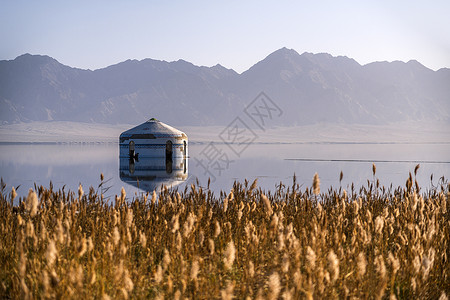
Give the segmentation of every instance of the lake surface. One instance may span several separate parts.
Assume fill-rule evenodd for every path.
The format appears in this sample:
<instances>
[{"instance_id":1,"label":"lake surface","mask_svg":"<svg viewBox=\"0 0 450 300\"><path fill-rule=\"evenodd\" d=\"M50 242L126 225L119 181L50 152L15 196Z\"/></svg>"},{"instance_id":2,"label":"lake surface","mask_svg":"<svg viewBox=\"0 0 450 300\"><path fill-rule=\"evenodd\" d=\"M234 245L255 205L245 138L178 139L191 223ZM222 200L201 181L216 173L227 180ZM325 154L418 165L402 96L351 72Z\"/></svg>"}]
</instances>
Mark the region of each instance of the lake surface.
<instances>
[{"instance_id":1,"label":"lake surface","mask_svg":"<svg viewBox=\"0 0 450 300\"><path fill-rule=\"evenodd\" d=\"M321 182L321 190L340 186L339 176L341 171L344 175L341 185L348 190L352 182L358 187L367 184L367 180L373 180L372 163L376 163L377 171L376 176L382 185L404 186L409 173L414 171L415 166L420 163L417 179L421 187L425 189L431 188L430 177L433 173L433 185L441 176L450 177L450 144L404 144L309 143L305 144L260 144L240 145L239 150L224 144L189 144L189 155L187 173L183 179L178 178L175 182L180 191L198 180L201 186L207 186L208 178L212 178L210 188L217 194L222 190L229 192L234 181L247 179L251 182L258 177L258 186L266 190L274 190L280 182L291 187L294 173L302 190L311 186L313 175L318 172ZM120 167L118 144L72 144L68 145L48 144L2 144L0 148L0 175L7 186L9 192L12 186L19 187L17 191L20 196L25 196L30 188L34 188L34 183L48 187L51 180L56 190L65 186L65 190L77 191L78 185L82 184L86 193L92 185L96 190L100 182L100 174L103 173L109 189L105 194L113 199L115 194L120 194L121 186L125 187L128 197L143 191L134 185L121 180L119 170L133 171L134 165L125 160ZM148 178L158 179L158 174L149 173ZM168 182L169 178L163 176L162 182ZM141 179L139 186L146 186Z\"/></svg>"}]
</instances>

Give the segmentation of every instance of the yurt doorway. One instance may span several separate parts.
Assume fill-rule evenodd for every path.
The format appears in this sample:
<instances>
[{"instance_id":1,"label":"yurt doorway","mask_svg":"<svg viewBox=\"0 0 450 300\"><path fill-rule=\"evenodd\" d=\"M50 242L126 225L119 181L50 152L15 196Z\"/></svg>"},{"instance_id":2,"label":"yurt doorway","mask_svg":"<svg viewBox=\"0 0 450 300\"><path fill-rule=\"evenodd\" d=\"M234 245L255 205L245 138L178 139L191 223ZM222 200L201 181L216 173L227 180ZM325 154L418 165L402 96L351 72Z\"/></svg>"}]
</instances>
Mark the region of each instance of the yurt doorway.
<instances>
[{"instance_id":1,"label":"yurt doorway","mask_svg":"<svg viewBox=\"0 0 450 300\"><path fill-rule=\"evenodd\" d=\"M167 141L166 144L165 158L166 162L166 172L170 174L171 173L172 173L173 154L173 146L171 141Z\"/></svg>"},{"instance_id":2,"label":"yurt doorway","mask_svg":"<svg viewBox=\"0 0 450 300\"><path fill-rule=\"evenodd\" d=\"M137 159L137 154L135 152L135 143L134 141L130 141L129 144L129 158L132 159Z\"/></svg>"}]
</instances>

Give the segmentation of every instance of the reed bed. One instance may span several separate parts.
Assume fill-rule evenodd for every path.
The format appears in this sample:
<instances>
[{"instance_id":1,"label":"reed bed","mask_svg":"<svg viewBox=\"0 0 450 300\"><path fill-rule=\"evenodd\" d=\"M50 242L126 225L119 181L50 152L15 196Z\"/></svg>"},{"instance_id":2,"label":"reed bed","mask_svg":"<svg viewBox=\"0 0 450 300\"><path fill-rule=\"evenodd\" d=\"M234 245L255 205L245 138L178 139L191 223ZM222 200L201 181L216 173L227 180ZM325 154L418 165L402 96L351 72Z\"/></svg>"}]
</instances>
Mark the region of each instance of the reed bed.
<instances>
[{"instance_id":1,"label":"reed bed","mask_svg":"<svg viewBox=\"0 0 450 300\"><path fill-rule=\"evenodd\" d=\"M6 191L2 182L0 207L0 299L63 298L125 299L129 298L172 299L318 299L322 298L379 299L448 299L450 292L449 238L450 234L449 202L450 184L442 177L438 186L422 191L411 173L404 187L392 188L380 187L376 179L374 166L374 178L358 189L352 187L347 191L341 188L320 192L320 179L316 175L310 189L301 190L296 182L288 186L281 184L274 191L264 191L257 187L257 182L235 182L230 192L215 195L208 189L193 185L183 191L163 189L158 193L127 197L124 189L115 199L107 200L92 187L86 194L81 186L76 192L37 187L14 206L15 191Z\"/></svg>"}]
</instances>

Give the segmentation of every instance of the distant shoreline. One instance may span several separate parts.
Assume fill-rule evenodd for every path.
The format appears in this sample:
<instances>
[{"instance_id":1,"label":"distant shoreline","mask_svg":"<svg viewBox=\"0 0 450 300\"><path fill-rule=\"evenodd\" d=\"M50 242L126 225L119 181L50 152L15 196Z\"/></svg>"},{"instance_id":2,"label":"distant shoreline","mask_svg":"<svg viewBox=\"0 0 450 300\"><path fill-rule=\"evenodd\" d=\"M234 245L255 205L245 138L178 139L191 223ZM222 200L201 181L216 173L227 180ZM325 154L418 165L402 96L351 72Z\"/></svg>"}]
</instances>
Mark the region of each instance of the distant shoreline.
<instances>
[{"instance_id":1,"label":"distant shoreline","mask_svg":"<svg viewBox=\"0 0 450 300\"><path fill-rule=\"evenodd\" d=\"M243 143L241 144L274 145L315 145L313 144L322 145L387 145L445 145L450 144L450 142L253 142L251 143ZM101 142L91 141L84 141L62 142L43 142L35 141L37 142L27 141L0 141L0 145L117 145L120 143L117 141L105 141ZM204 145L210 142L202 141L188 141L192 145ZM214 141L214 144L220 145L224 145L224 142L218 142ZM232 144L239 144L237 143L229 143Z\"/></svg>"},{"instance_id":2,"label":"distant shoreline","mask_svg":"<svg viewBox=\"0 0 450 300\"><path fill-rule=\"evenodd\" d=\"M252 128L256 136L251 144L450 144L450 124L443 122L403 122L381 125L347 124L319 123L310 125L287 127L278 127L268 128L264 130ZM37 122L0 125L0 145L15 144L117 144L120 133L135 126L131 124L110 125L106 124L70 122L62 121L53 121L51 122ZM203 144L213 142L217 144L224 144L219 134L228 128L224 126L176 126L187 134L191 144Z\"/></svg>"}]
</instances>

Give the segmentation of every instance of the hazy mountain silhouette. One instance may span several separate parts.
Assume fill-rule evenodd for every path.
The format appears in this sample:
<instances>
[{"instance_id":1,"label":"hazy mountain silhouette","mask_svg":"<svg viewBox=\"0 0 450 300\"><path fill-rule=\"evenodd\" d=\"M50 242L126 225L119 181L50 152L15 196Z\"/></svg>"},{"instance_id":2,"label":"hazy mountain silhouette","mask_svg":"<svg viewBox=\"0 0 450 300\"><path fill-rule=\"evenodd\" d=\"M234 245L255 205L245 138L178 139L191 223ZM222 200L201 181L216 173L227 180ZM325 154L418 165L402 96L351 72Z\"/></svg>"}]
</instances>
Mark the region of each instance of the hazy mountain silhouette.
<instances>
[{"instance_id":1,"label":"hazy mountain silhouette","mask_svg":"<svg viewBox=\"0 0 450 300\"><path fill-rule=\"evenodd\" d=\"M109 123L139 123L154 116L167 123L175 125L226 125L242 112L245 107L263 90L283 110L283 114L273 125L293 125L310 124L318 122L376 124L409 120L450 121L450 69L444 68L437 71L430 70L416 61L402 62L376 62L362 66L352 59L345 57L334 57L328 54L299 53L283 48L274 52L241 74L220 65L212 67L200 67L182 60L171 62L146 59L140 61L130 60L95 71L72 68L61 64L47 56L25 54L10 61L0 61L0 123L55 120Z\"/></svg>"}]
</instances>

